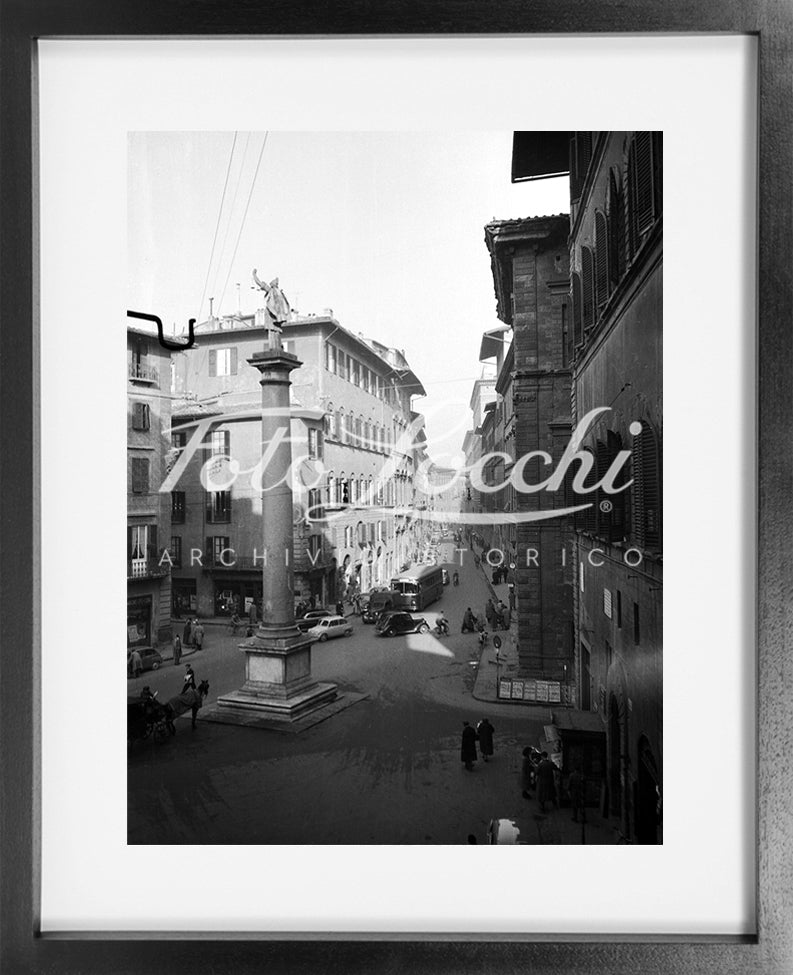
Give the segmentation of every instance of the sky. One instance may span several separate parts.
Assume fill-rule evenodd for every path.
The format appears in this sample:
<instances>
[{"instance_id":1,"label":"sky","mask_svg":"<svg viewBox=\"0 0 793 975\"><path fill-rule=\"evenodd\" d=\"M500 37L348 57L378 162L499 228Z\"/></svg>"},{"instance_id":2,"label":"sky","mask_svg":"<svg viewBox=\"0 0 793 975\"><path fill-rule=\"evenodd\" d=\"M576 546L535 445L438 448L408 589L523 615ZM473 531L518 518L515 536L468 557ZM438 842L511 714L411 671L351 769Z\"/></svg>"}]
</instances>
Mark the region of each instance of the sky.
<instances>
[{"instance_id":1,"label":"sky","mask_svg":"<svg viewBox=\"0 0 793 975\"><path fill-rule=\"evenodd\" d=\"M182 330L189 318L206 319L211 296L215 314L255 311L261 293L252 289L252 268L267 282L277 276L293 308L304 314L331 311L343 327L402 350L428 393L414 400L414 409L426 415L429 452L435 463L457 465L464 432L471 427L470 399L473 382L483 371L478 359L481 334L499 325L489 256L484 240L484 226L493 219L508 219L567 212L569 201L567 178L516 184L510 182L512 132L143 132L130 134L128 160L128 306L132 309L160 315L167 329Z\"/></svg>"}]
</instances>

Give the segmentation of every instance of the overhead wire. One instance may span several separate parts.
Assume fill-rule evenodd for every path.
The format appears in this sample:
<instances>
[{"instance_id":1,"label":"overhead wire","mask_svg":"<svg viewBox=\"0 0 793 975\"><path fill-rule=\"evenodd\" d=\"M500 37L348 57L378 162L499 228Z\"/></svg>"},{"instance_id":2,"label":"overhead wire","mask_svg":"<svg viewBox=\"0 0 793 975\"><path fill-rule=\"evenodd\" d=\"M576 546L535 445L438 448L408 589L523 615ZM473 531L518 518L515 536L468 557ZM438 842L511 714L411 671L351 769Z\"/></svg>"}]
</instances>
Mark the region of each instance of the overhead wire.
<instances>
[{"instance_id":1,"label":"overhead wire","mask_svg":"<svg viewBox=\"0 0 793 975\"><path fill-rule=\"evenodd\" d=\"M218 213L206 275L205 282L199 306L197 317L197 321L201 322L201 315L206 294L209 282L209 278L223 210L234 154L238 134L235 130L232 144Z\"/></svg>"},{"instance_id":2,"label":"overhead wire","mask_svg":"<svg viewBox=\"0 0 793 975\"><path fill-rule=\"evenodd\" d=\"M228 272L219 304L221 306L226 290L244 227L262 159L269 135L269 129L265 133L252 180L245 208L237 237L231 259Z\"/></svg>"},{"instance_id":3,"label":"overhead wire","mask_svg":"<svg viewBox=\"0 0 793 975\"><path fill-rule=\"evenodd\" d=\"M251 134L250 131L247 135L239 170L237 174L236 183L222 244L215 271L213 282L213 291L217 291L217 285L222 266L224 262L223 259L230 230L238 193L242 181L242 177L250 141ZM221 302L218 302L218 310L220 307Z\"/></svg>"}]
</instances>

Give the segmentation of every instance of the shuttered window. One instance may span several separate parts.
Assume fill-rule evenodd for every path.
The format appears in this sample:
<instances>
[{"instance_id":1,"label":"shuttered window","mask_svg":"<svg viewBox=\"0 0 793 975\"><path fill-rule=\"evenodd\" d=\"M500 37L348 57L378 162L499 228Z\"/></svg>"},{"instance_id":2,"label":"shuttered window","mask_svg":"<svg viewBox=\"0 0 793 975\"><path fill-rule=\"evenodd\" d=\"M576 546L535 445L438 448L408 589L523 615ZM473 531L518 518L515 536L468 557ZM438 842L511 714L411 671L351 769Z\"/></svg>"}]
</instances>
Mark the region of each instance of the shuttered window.
<instances>
[{"instance_id":1,"label":"shuttered window","mask_svg":"<svg viewBox=\"0 0 793 975\"><path fill-rule=\"evenodd\" d=\"M610 174L608 218L608 236L609 244L608 267L611 291L617 286L624 272L625 262L625 212L622 188L617 173L612 169Z\"/></svg>"},{"instance_id":2,"label":"shuttered window","mask_svg":"<svg viewBox=\"0 0 793 975\"><path fill-rule=\"evenodd\" d=\"M573 316L573 337L574 347L583 343L583 317L581 275L577 272L573 272L571 276L572 287L571 292L571 296Z\"/></svg>"},{"instance_id":3,"label":"shuttered window","mask_svg":"<svg viewBox=\"0 0 793 975\"><path fill-rule=\"evenodd\" d=\"M133 430L146 431L150 429L150 408L147 403L139 402L134 402L132 413L132 426Z\"/></svg>"},{"instance_id":4,"label":"shuttered window","mask_svg":"<svg viewBox=\"0 0 793 975\"><path fill-rule=\"evenodd\" d=\"M595 319L594 311L595 307L594 296L594 261L591 248L585 246L581 248L581 262L582 270L581 274L582 296L582 318L584 333L593 327Z\"/></svg>"},{"instance_id":5,"label":"shuttered window","mask_svg":"<svg viewBox=\"0 0 793 975\"><path fill-rule=\"evenodd\" d=\"M660 169L655 166L653 149L654 143L653 132L637 132L630 146L628 164L628 185L629 235L630 257L635 254L641 241L642 235L650 229L657 214L657 192L654 186L654 175L660 183Z\"/></svg>"},{"instance_id":6,"label":"shuttered window","mask_svg":"<svg viewBox=\"0 0 793 975\"><path fill-rule=\"evenodd\" d=\"M596 494L597 501L595 513L597 534L601 539L610 540L612 524L611 497L600 487ZM597 481L601 482L606 475L610 465L610 461L607 444L599 439L595 449Z\"/></svg>"},{"instance_id":7,"label":"shuttered window","mask_svg":"<svg viewBox=\"0 0 793 975\"><path fill-rule=\"evenodd\" d=\"M572 492L574 497L574 504L579 505L585 504L590 505L583 511L577 512L575 518L575 528L581 531L593 533L597 530L597 504L599 492L578 493ZM597 469L597 458L595 456L591 471L584 485L589 486L595 482L595 473ZM591 454L595 453L589 446L582 449Z\"/></svg>"},{"instance_id":8,"label":"shuttered window","mask_svg":"<svg viewBox=\"0 0 793 975\"><path fill-rule=\"evenodd\" d=\"M134 457L131 460L131 484L132 492L138 494L144 494L149 492L149 465L150 463L148 458Z\"/></svg>"},{"instance_id":9,"label":"shuttered window","mask_svg":"<svg viewBox=\"0 0 793 975\"><path fill-rule=\"evenodd\" d=\"M609 295L608 227L605 215L599 210L595 216L595 295L598 316L607 302Z\"/></svg>"},{"instance_id":10,"label":"shuttered window","mask_svg":"<svg viewBox=\"0 0 793 975\"><path fill-rule=\"evenodd\" d=\"M236 347L221 349L210 349L208 355L209 377L215 377L237 374L237 351Z\"/></svg>"},{"instance_id":11,"label":"shuttered window","mask_svg":"<svg viewBox=\"0 0 793 975\"><path fill-rule=\"evenodd\" d=\"M632 533L637 543L648 548L658 548L661 544L661 467L658 440L654 430L647 422L643 420L641 433L633 437L633 466L634 480L632 496Z\"/></svg>"}]
</instances>

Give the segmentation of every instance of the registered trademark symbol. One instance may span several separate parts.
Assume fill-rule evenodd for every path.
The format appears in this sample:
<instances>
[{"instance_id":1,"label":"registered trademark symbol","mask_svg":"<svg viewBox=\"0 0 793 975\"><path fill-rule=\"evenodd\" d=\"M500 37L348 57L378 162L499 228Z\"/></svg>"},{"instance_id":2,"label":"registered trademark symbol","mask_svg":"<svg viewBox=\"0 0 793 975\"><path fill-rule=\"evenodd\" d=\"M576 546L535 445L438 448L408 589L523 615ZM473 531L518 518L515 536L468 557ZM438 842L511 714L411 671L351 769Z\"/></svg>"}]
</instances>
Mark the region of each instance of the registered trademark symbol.
<instances>
[{"instance_id":1,"label":"registered trademark symbol","mask_svg":"<svg viewBox=\"0 0 793 975\"><path fill-rule=\"evenodd\" d=\"M606 513L611 512L613 508L613 504L608 500L604 500L600 502L599 507L601 512Z\"/></svg>"}]
</instances>

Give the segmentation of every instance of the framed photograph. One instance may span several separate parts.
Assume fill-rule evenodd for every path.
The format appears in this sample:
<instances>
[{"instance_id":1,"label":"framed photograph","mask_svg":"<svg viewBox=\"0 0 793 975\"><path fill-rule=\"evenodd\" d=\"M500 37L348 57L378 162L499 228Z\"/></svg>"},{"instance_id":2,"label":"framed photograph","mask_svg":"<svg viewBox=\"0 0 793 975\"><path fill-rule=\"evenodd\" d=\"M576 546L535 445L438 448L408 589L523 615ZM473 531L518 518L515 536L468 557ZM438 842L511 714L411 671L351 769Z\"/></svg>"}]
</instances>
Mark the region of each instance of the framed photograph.
<instances>
[{"instance_id":1,"label":"framed photograph","mask_svg":"<svg viewBox=\"0 0 793 975\"><path fill-rule=\"evenodd\" d=\"M3 575L2 654L2 954L7 971L366 971L411 965L422 971L787 971L790 967L789 694L787 654L791 347L791 121L784 105L791 14L769 3L685 13L652 3L578 10L446 3L376 11L211 5L189 12L169 3L133 10L36 2L2 8L2 268Z\"/></svg>"}]
</instances>

